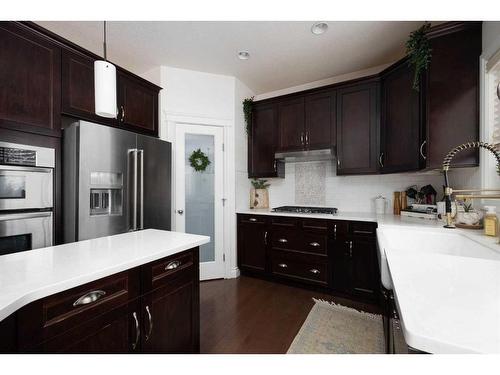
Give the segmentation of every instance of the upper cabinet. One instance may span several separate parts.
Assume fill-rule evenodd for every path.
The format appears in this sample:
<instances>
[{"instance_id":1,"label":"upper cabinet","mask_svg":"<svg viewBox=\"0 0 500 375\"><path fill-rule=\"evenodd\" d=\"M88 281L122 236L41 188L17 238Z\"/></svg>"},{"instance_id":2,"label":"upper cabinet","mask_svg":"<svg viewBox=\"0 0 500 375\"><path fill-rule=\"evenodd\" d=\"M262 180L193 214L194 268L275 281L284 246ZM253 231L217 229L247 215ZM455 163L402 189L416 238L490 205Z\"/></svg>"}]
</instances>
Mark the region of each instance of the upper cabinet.
<instances>
[{"instance_id":1,"label":"upper cabinet","mask_svg":"<svg viewBox=\"0 0 500 375\"><path fill-rule=\"evenodd\" d=\"M278 106L279 110L279 142L278 151L291 151L303 149L305 146L305 132L304 123L305 119L304 115L305 111L304 102L304 96L281 101Z\"/></svg>"},{"instance_id":2,"label":"upper cabinet","mask_svg":"<svg viewBox=\"0 0 500 375\"><path fill-rule=\"evenodd\" d=\"M94 61L100 57L32 23L26 22L0 22L0 126L18 130L46 135L61 136L61 115L65 115L129 130L154 136L158 136L158 99L159 87L117 66L117 118L105 118L95 114L94 79Z\"/></svg>"},{"instance_id":3,"label":"upper cabinet","mask_svg":"<svg viewBox=\"0 0 500 375\"><path fill-rule=\"evenodd\" d=\"M379 163L378 152L379 118L379 82L357 84L337 90L337 174L341 175L350 174L369 174L377 172Z\"/></svg>"},{"instance_id":4,"label":"upper cabinet","mask_svg":"<svg viewBox=\"0 0 500 375\"><path fill-rule=\"evenodd\" d=\"M140 129L144 132L154 135L158 135L158 95L159 91L157 87L142 80L132 76L118 69L117 74L117 89L118 111L118 122L128 128L135 129Z\"/></svg>"},{"instance_id":5,"label":"upper cabinet","mask_svg":"<svg viewBox=\"0 0 500 375\"><path fill-rule=\"evenodd\" d=\"M428 34L431 39L432 57L425 84L425 102L427 141L426 168L441 168L444 156L453 148L465 142L475 141L479 139L479 59L482 47L481 22L466 23L449 23L437 26ZM477 150L468 150L460 153L454 158L452 166L477 166L479 162L479 154Z\"/></svg>"},{"instance_id":6,"label":"upper cabinet","mask_svg":"<svg viewBox=\"0 0 500 375\"><path fill-rule=\"evenodd\" d=\"M420 118L420 97L419 92L413 89L413 70L408 64L408 60L404 59L382 73L381 88L381 114L380 167L381 173L390 173L417 170L424 166L424 157L423 150L425 146Z\"/></svg>"},{"instance_id":7,"label":"upper cabinet","mask_svg":"<svg viewBox=\"0 0 500 375\"><path fill-rule=\"evenodd\" d=\"M315 93L305 96L305 138L307 149L319 149L328 148L334 146L336 142L335 126L336 120L336 111L335 104L336 92L332 90Z\"/></svg>"},{"instance_id":8,"label":"upper cabinet","mask_svg":"<svg viewBox=\"0 0 500 375\"><path fill-rule=\"evenodd\" d=\"M252 178L273 177L284 177L284 164L275 160L276 145L278 144L278 105L275 103L267 103L262 104L256 103L253 109L252 116L252 122L250 132L248 135L248 176Z\"/></svg>"},{"instance_id":9,"label":"upper cabinet","mask_svg":"<svg viewBox=\"0 0 500 375\"><path fill-rule=\"evenodd\" d=\"M61 52L59 47L49 39L40 34L11 22L1 22L0 27L0 126L47 135L60 135L61 81Z\"/></svg>"}]
</instances>

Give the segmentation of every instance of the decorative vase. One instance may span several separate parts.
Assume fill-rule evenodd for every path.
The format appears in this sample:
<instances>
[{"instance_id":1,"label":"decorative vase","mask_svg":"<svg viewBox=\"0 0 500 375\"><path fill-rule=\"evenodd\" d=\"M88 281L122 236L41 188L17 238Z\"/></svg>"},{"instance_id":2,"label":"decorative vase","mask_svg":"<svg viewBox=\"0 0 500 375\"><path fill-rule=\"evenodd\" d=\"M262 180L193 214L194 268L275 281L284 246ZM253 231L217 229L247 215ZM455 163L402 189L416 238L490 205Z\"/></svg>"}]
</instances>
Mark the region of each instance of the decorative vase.
<instances>
[{"instance_id":1,"label":"decorative vase","mask_svg":"<svg viewBox=\"0 0 500 375\"><path fill-rule=\"evenodd\" d=\"M458 223L469 225L477 225L479 222L481 218L481 214L479 212L475 211L470 211L468 212L457 212L456 221Z\"/></svg>"},{"instance_id":2,"label":"decorative vase","mask_svg":"<svg viewBox=\"0 0 500 375\"><path fill-rule=\"evenodd\" d=\"M269 194L267 189L259 189L251 188L250 193L250 208L253 209L265 208L269 208Z\"/></svg>"}]
</instances>

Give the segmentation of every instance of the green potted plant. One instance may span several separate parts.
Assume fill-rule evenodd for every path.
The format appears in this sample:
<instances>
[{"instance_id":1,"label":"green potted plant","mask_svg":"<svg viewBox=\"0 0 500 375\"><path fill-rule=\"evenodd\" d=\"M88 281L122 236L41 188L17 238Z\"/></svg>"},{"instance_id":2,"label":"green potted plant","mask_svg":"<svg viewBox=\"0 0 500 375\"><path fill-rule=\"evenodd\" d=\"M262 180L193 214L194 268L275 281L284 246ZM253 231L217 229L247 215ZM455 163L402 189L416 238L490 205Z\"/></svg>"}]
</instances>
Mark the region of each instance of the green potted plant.
<instances>
[{"instance_id":1,"label":"green potted plant","mask_svg":"<svg viewBox=\"0 0 500 375\"><path fill-rule=\"evenodd\" d=\"M246 131L247 135L250 135L251 131L252 114L253 108L254 98L252 95L252 97L244 99L242 105L243 103L244 120L245 118L246 127Z\"/></svg>"},{"instance_id":2,"label":"green potted plant","mask_svg":"<svg viewBox=\"0 0 500 375\"><path fill-rule=\"evenodd\" d=\"M271 185L264 179L255 179L255 178L251 181L252 187L250 194L250 209L259 208L269 208L269 196L267 188Z\"/></svg>"},{"instance_id":3,"label":"green potted plant","mask_svg":"<svg viewBox=\"0 0 500 375\"><path fill-rule=\"evenodd\" d=\"M428 39L427 34L431 26L429 22L425 22L420 28L411 33L407 42L406 43L406 51L409 63L414 69L413 90L419 91L421 75L427 69L431 59L431 54L432 50Z\"/></svg>"},{"instance_id":4,"label":"green potted plant","mask_svg":"<svg viewBox=\"0 0 500 375\"><path fill-rule=\"evenodd\" d=\"M474 209L471 203L463 202L459 202L457 205L456 223L460 224L464 224L470 226L478 226L481 219L481 213Z\"/></svg>"}]
</instances>

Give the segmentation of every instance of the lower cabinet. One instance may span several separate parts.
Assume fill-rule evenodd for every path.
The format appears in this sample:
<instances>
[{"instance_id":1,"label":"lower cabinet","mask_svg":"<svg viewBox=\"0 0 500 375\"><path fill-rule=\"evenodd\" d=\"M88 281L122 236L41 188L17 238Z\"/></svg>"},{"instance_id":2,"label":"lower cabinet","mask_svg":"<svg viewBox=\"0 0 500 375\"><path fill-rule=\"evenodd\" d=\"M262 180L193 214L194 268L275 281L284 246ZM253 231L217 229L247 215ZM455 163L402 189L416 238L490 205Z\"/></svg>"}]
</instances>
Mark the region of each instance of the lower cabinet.
<instances>
[{"instance_id":1,"label":"lower cabinet","mask_svg":"<svg viewBox=\"0 0 500 375\"><path fill-rule=\"evenodd\" d=\"M270 279L294 282L295 285L316 286L324 290L349 296L355 299L377 302L379 291L379 272L376 243L376 223L335 220L327 220L265 215L256 215L238 214L238 266L243 273L265 276Z\"/></svg>"},{"instance_id":2,"label":"lower cabinet","mask_svg":"<svg viewBox=\"0 0 500 375\"><path fill-rule=\"evenodd\" d=\"M190 250L70 289L28 304L0 324L0 336L10 337L10 344L1 346L2 352L47 353L194 353L199 352L199 260L198 247Z\"/></svg>"}]
</instances>

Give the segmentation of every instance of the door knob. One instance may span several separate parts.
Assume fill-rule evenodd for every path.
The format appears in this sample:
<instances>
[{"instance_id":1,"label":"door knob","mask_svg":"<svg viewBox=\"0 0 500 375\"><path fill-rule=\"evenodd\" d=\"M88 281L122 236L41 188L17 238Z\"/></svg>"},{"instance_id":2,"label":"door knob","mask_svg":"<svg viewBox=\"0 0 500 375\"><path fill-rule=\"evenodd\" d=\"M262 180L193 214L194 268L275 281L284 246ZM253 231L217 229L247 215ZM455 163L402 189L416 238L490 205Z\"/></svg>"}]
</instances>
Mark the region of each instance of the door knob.
<instances>
[{"instance_id":1,"label":"door knob","mask_svg":"<svg viewBox=\"0 0 500 375\"><path fill-rule=\"evenodd\" d=\"M177 210L177 213L181 215L184 213L184 210L180 209L181 210Z\"/></svg>"}]
</instances>

